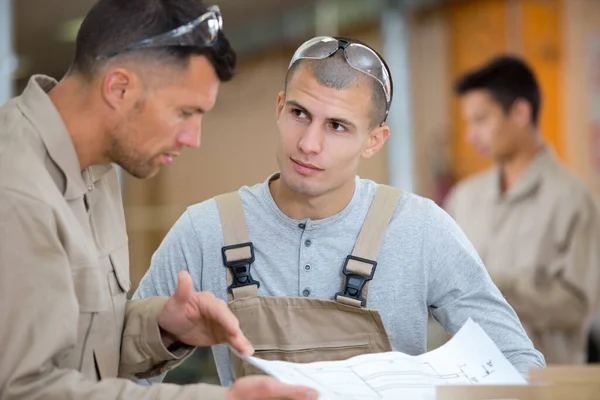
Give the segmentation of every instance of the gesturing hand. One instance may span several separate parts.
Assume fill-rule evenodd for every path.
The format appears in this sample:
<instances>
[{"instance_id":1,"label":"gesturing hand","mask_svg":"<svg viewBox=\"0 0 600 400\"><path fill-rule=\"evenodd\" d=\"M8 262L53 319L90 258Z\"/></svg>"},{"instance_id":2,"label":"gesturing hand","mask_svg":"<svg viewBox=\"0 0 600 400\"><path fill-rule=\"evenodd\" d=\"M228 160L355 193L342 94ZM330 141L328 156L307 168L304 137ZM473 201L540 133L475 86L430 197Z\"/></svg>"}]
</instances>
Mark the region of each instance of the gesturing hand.
<instances>
[{"instance_id":1,"label":"gesturing hand","mask_svg":"<svg viewBox=\"0 0 600 400\"><path fill-rule=\"evenodd\" d=\"M193 346L208 346L217 344L228 343L243 355L251 355L254 351L252 345L242 332L239 326L239 322L225 302L217 298L211 293L194 291L192 279L188 273L183 271L178 274L178 286L175 292L167 301L157 319L166 348L176 341Z\"/></svg>"}]
</instances>

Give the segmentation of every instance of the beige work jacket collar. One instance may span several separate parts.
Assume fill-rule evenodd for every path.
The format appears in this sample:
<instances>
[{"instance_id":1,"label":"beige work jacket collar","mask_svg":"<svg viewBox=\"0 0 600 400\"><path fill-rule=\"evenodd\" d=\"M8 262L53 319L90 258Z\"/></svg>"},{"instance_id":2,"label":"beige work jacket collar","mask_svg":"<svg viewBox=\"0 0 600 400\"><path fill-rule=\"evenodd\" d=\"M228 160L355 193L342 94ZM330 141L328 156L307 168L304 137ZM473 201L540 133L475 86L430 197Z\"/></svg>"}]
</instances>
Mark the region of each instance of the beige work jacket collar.
<instances>
[{"instance_id":1,"label":"beige work jacket collar","mask_svg":"<svg viewBox=\"0 0 600 400\"><path fill-rule=\"evenodd\" d=\"M517 202L522 199L527 197L537 189L541 183L544 175L557 161L554 153L551 148L544 146L538 153L525 172L519 179L515 185L507 192L503 193L501 189L502 177L502 171L500 166L494 167L493 178L487 194L497 202Z\"/></svg>"},{"instance_id":2,"label":"beige work jacket collar","mask_svg":"<svg viewBox=\"0 0 600 400\"><path fill-rule=\"evenodd\" d=\"M64 197L68 200L72 200L83 197L90 187L112 168L111 164L92 166L82 172L77 154L74 145L63 120L47 94L57 83L55 79L42 75L36 75L31 77L27 86L18 101L19 107L39 135L47 150L50 157L57 165L65 177L66 181Z\"/></svg>"}]
</instances>

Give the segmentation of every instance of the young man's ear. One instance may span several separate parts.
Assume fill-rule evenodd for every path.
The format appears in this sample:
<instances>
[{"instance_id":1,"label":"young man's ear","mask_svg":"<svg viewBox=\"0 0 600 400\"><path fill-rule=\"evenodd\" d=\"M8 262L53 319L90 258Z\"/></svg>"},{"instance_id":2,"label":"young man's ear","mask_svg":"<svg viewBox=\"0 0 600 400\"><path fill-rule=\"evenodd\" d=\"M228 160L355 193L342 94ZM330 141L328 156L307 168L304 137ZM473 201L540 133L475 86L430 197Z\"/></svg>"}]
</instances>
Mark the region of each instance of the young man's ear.
<instances>
[{"instance_id":1,"label":"young man's ear","mask_svg":"<svg viewBox=\"0 0 600 400\"><path fill-rule=\"evenodd\" d=\"M276 113L276 117L278 120L285 106L286 97L284 92L283 91L279 93L277 98Z\"/></svg>"},{"instance_id":2,"label":"young man's ear","mask_svg":"<svg viewBox=\"0 0 600 400\"><path fill-rule=\"evenodd\" d=\"M390 134L390 130L388 125L385 122L383 125L378 127L374 129L369 133L369 137L366 145L361 155L362 158L366 159L370 158L378 152L382 148Z\"/></svg>"}]
</instances>

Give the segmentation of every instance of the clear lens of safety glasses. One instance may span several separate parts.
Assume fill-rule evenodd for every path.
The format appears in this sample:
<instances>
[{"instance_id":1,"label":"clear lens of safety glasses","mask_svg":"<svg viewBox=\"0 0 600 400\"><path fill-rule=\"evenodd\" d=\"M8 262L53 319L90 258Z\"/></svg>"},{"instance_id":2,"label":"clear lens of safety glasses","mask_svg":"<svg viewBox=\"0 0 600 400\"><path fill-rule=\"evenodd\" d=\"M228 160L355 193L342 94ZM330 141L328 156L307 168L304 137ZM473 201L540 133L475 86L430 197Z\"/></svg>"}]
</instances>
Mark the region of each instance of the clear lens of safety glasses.
<instances>
[{"instance_id":1,"label":"clear lens of safety glasses","mask_svg":"<svg viewBox=\"0 0 600 400\"><path fill-rule=\"evenodd\" d=\"M304 43L295 53L290 63L288 68L292 66L298 59L321 59L326 58L334 54L339 48L339 42L337 39L329 37L316 37Z\"/></svg>"},{"instance_id":2,"label":"clear lens of safety glasses","mask_svg":"<svg viewBox=\"0 0 600 400\"><path fill-rule=\"evenodd\" d=\"M356 43L351 43L345 50L346 59L349 65L358 70L373 77L382 84L386 97L388 105L391 99L391 86L389 74L382 62L374 51L364 45Z\"/></svg>"},{"instance_id":3,"label":"clear lens of safety glasses","mask_svg":"<svg viewBox=\"0 0 600 400\"><path fill-rule=\"evenodd\" d=\"M293 56L288 68L292 66L298 59L323 59L331 56L339 50L343 48L345 58L348 64L355 69L372 77L382 85L386 98L386 118L390 108L392 93L392 86L389 73L384 63L376 53L367 46L357 43L325 36L322 36L311 39L300 46Z\"/></svg>"},{"instance_id":4,"label":"clear lens of safety glasses","mask_svg":"<svg viewBox=\"0 0 600 400\"><path fill-rule=\"evenodd\" d=\"M185 47L203 47L212 45L216 42L223 25L222 17L218 6L210 6L207 12L194 20L168 32L149 38L145 39L112 52L96 57L99 59L107 59L125 52L149 48L166 47L176 47L180 46Z\"/></svg>"}]
</instances>

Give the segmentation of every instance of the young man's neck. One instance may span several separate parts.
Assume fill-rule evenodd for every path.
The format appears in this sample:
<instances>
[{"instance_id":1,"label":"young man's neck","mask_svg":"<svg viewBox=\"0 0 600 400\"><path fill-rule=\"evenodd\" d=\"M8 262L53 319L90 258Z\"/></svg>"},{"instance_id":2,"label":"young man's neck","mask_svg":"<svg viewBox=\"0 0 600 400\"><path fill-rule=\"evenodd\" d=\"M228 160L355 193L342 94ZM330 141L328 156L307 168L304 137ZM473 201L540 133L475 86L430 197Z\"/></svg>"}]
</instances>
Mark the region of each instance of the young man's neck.
<instances>
[{"instance_id":1,"label":"young man's neck","mask_svg":"<svg viewBox=\"0 0 600 400\"><path fill-rule=\"evenodd\" d=\"M531 163L538 155L540 150L545 146L539 134L535 133L535 139L525 145L509 158L501 162L502 175L501 188L503 193L507 192L512 188L525 172Z\"/></svg>"},{"instance_id":2,"label":"young man's neck","mask_svg":"<svg viewBox=\"0 0 600 400\"><path fill-rule=\"evenodd\" d=\"M89 94L89 88L77 77L70 76L62 80L50 91L49 96L61 117L73 142L79 160L81 171L92 165L105 163L104 156L105 138L102 132L101 117L94 110Z\"/></svg>"},{"instance_id":3,"label":"young man's neck","mask_svg":"<svg viewBox=\"0 0 600 400\"><path fill-rule=\"evenodd\" d=\"M353 196L355 188L354 180L343 186L328 193L318 196L308 196L299 194L292 191L283 181L281 177L271 182L269 188L272 196L277 206L284 214L293 219L298 220L310 219L315 220L321 220L332 216L342 211L350 202Z\"/></svg>"}]
</instances>

